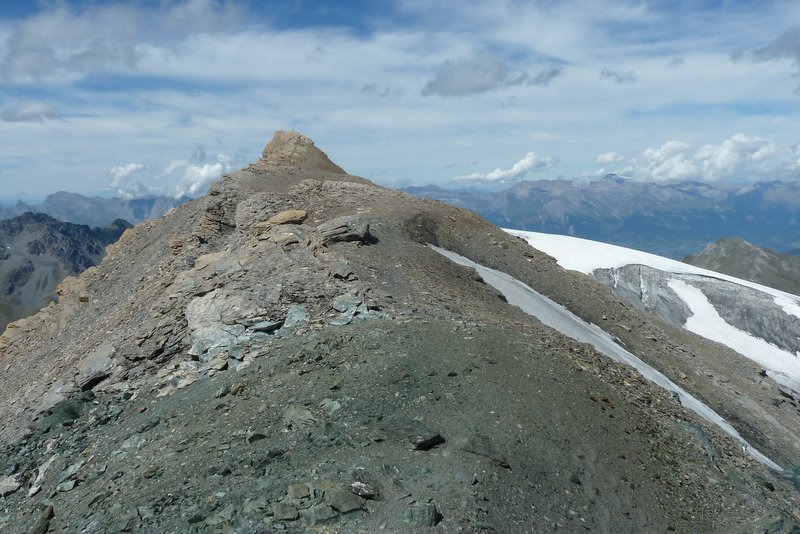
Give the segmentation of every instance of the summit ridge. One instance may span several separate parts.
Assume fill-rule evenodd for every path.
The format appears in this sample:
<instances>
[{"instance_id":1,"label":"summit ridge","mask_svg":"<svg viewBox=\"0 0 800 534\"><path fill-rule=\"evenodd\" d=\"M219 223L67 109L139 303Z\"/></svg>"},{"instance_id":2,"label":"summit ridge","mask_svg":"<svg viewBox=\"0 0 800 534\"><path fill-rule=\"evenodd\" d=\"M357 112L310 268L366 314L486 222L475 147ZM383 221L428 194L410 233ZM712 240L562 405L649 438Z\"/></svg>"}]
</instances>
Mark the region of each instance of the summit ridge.
<instances>
[{"instance_id":1,"label":"summit ridge","mask_svg":"<svg viewBox=\"0 0 800 534\"><path fill-rule=\"evenodd\" d=\"M219 179L206 195L126 231L98 265L60 284L59 299L34 316L13 323L0 338L0 530L6 532L303 532L322 529L344 532L516 532L567 531L790 532L799 522L796 466L800 465L798 404L738 354L666 323L618 299L590 277L563 269L550 257L468 211L384 188L344 172L300 133L278 131L257 163ZM734 423L745 438L786 470L772 472L743 453L741 445L684 408L672 394L644 380L640 373L549 327L512 305L473 269L459 265L432 250L429 243L505 273L594 324Z\"/></svg>"}]
</instances>

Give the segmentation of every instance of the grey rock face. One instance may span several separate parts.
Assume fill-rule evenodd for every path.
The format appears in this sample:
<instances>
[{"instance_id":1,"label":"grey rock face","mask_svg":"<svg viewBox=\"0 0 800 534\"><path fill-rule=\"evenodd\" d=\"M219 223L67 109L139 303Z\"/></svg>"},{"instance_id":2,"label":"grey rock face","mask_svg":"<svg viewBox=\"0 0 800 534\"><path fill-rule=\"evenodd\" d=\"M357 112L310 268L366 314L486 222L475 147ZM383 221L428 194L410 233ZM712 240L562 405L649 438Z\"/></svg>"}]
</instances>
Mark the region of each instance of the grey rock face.
<instances>
[{"instance_id":1,"label":"grey rock face","mask_svg":"<svg viewBox=\"0 0 800 534\"><path fill-rule=\"evenodd\" d=\"M369 224L359 216L344 216L329 221L320 225L317 230L321 235L323 244L332 243L342 241L354 241L363 242L369 237Z\"/></svg>"},{"instance_id":2,"label":"grey rock face","mask_svg":"<svg viewBox=\"0 0 800 534\"><path fill-rule=\"evenodd\" d=\"M681 280L701 290L725 321L738 329L749 333L793 354L800 351L800 318L788 314L777 304L773 296L742 285L710 277L677 273L670 273L642 265L628 265L621 268L595 270L593 275L597 280L607 286L614 294L635 306L655 315L676 326L683 326L692 314L687 306L668 285L670 280Z\"/></svg>"},{"instance_id":3,"label":"grey rock face","mask_svg":"<svg viewBox=\"0 0 800 534\"><path fill-rule=\"evenodd\" d=\"M592 274L596 279L610 289L613 294L639 308L657 316L676 326L683 326L691 313L689 309L672 289L668 286L668 282L675 277L672 273L668 273L642 265L628 265L621 268L607 269L598 269Z\"/></svg>"}]
</instances>

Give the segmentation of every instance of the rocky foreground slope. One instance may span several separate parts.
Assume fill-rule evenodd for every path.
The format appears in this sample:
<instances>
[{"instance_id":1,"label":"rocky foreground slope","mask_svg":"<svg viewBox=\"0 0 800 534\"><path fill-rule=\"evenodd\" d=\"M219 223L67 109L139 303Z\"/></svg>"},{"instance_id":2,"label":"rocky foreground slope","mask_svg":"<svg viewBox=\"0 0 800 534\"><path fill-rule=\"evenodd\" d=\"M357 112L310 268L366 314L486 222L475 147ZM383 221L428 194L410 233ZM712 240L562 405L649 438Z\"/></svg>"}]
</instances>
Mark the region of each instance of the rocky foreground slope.
<instances>
[{"instance_id":1,"label":"rocky foreground slope","mask_svg":"<svg viewBox=\"0 0 800 534\"><path fill-rule=\"evenodd\" d=\"M100 265L61 285L60 301L8 330L0 340L0 529L11 532L378 532L516 532L567 531L790 532L799 522L793 466L800 464L797 400L776 405L780 389L742 357L624 304L587 276L562 270L552 259L466 211L388 190L347 174L300 134L278 132L256 164L223 178L203 197L126 232ZM514 276L614 334L626 347L670 375L729 419L747 439L787 469L776 473L755 462L734 442L684 409L672 395L648 383L639 374L548 328L505 301L471 269L459 266L428 248L429 242Z\"/></svg>"},{"instance_id":2,"label":"rocky foreground slope","mask_svg":"<svg viewBox=\"0 0 800 534\"><path fill-rule=\"evenodd\" d=\"M794 294L800 296L800 256L784 254L757 247L741 239L735 238L718 240L708 245L701 253L683 258L682 261L692 265L730 275Z\"/></svg>"},{"instance_id":3,"label":"rocky foreground slope","mask_svg":"<svg viewBox=\"0 0 800 534\"><path fill-rule=\"evenodd\" d=\"M61 222L46 215L26 213L12 219L0 221L0 333L9 322L34 313L57 298L56 287L66 276L74 276L89 267L99 263L105 251L105 247L119 238L123 231L132 225L123 220L117 220L107 227L102 228Z\"/></svg>"}]
</instances>

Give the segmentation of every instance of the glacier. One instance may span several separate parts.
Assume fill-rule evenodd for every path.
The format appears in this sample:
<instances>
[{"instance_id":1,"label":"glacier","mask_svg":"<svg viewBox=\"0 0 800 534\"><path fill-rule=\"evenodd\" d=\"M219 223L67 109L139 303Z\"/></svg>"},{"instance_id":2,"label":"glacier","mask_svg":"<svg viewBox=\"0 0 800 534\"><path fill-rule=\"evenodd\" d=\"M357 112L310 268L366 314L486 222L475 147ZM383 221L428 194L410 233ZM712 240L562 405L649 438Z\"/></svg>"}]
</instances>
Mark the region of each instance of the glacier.
<instances>
[{"instance_id":1,"label":"glacier","mask_svg":"<svg viewBox=\"0 0 800 534\"><path fill-rule=\"evenodd\" d=\"M554 257L562 267L591 275L617 295L635 306L655 314L664 320L728 347L761 366L773 380L800 394L800 297L758 284L655 255L618 246L567 236L506 229L509 234L522 238L535 248Z\"/></svg>"}]
</instances>

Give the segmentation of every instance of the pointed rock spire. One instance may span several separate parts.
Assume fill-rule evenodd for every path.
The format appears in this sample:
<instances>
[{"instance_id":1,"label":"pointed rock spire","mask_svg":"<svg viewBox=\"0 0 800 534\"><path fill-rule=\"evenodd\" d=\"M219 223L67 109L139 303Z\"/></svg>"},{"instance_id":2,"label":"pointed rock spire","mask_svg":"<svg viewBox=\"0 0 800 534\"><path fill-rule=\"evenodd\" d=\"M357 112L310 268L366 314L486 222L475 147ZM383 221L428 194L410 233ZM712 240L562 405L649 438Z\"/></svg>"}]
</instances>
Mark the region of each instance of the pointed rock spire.
<instances>
[{"instance_id":1,"label":"pointed rock spire","mask_svg":"<svg viewBox=\"0 0 800 534\"><path fill-rule=\"evenodd\" d=\"M317 148L311 139L297 132L278 130L262 152L262 162L269 165L291 166L306 169L323 171L335 173L346 174L344 170L329 159L326 154Z\"/></svg>"}]
</instances>

